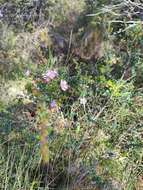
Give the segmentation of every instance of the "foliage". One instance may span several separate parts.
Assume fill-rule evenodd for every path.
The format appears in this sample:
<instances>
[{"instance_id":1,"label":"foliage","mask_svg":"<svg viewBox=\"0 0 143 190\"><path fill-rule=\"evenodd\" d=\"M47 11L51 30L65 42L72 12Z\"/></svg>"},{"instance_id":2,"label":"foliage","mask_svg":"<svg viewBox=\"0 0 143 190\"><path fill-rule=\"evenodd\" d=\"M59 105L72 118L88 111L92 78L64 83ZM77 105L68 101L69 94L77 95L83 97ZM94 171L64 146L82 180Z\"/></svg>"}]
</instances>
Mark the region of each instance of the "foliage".
<instances>
[{"instance_id":1,"label":"foliage","mask_svg":"<svg viewBox=\"0 0 143 190\"><path fill-rule=\"evenodd\" d=\"M52 0L48 1L9 1L1 0L0 15L1 35L0 44L1 48L0 53L1 60L0 71L1 78L0 89L1 94L0 102L0 183L2 188L7 190L28 189L32 190L41 189L92 189L129 190L142 189L142 182L143 168L142 163L143 149L142 135L143 117L143 93L142 89L143 75L143 66L142 47L143 43L142 8L140 1L108 1L104 0L72 1L67 0L57 1ZM61 37L64 26L68 32ZM72 21L72 14L76 15Z\"/></svg>"}]
</instances>

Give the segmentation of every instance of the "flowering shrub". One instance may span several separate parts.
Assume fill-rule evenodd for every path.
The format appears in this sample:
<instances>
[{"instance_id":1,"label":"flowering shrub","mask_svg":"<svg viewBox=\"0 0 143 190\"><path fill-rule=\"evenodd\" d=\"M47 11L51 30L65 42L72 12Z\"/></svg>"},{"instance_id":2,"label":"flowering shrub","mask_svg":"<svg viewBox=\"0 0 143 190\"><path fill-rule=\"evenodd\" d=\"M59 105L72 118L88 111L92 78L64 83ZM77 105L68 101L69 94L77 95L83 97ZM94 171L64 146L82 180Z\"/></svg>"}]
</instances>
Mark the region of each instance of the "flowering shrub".
<instances>
[{"instance_id":1,"label":"flowering shrub","mask_svg":"<svg viewBox=\"0 0 143 190\"><path fill-rule=\"evenodd\" d=\"M0 184L2 189L28 189L32 190L41 188L48 189L84 189L137 190L141 183L142 171L142 126L143 110L142 75L143 71L142 44L143 40L141 10L142 4L137 1L129 1L85 0L83 13L79 15L81 0L41 1L8 1L2 0L2 7L0 4L0 16L1 34L0 45L2 49L0 53L1 62L0 67L1 80L0 85L0 138ZM59 42L61 48L66 41L66 50L59 53L54 45ZM57 42L52 44L54 36Z\"/></svg>"}]
</instances>

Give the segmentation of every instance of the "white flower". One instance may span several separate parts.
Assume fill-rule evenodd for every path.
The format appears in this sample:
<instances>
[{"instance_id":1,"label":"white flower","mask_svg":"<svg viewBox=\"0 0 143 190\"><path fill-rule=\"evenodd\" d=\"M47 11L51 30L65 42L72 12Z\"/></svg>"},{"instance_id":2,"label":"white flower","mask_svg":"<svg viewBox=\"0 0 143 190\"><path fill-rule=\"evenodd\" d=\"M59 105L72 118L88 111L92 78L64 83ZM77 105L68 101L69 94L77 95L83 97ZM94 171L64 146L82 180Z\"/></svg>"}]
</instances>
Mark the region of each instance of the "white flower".
<instances>
[{"instance_id":1,"label":"white flower","mask_svg":"<svg viewBox=\"0 0 143 190\"><path fill-rule=\"evenodd\" d=\"M27 70L25 73L26 76L28 77L30 74L31 73L30 70Z\"/></svg>"},{"instance_id":2,"label":"white flower","mask_svg":"<svg viewBox=\"0 0 143 190\"><path fill-rule=\"evenodd\" d=\"M0 18L4 17L3 16L3 14L1 10L0 11Z\"/></svg>"},{"instance_id":3,"label":"white flower","mask_svg":"<svg viewBox=\"0 0 143 190\"><path fill-rule=\"evenodd\" d=\"M68 86L67 81L63 80L61 80L60 85L60 86L63 91L67 91L69 87L69 84Z\"/></svg>"},{"instance_id":4,"label":"white flower","mask_svg":"<svg viewBox=\"0 0 143 190\"><path fill-rule=\"evenodd\" d=\"M85 97L81 97L83 98L80 98L80 104L85 105L87 103L87 99Z\"/></svg>"}]
</instances>

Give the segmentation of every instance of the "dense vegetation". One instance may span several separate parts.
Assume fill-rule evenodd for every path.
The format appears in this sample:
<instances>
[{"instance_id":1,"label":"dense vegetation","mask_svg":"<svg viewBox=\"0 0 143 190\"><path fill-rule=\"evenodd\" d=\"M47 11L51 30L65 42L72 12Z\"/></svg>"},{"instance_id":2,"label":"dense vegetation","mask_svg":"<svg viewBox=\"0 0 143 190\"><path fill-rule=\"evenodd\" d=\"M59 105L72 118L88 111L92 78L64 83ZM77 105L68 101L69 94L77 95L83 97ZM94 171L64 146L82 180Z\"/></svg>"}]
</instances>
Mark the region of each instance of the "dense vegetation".
<instances>
[{"instance_id":1,"label":"dense vegetation","mask_svg":"<svg viewBox=\"0 0 143 190\"><path fill-rule=\"evenodd\" d=\"M143 64L143 2L138 0L35 0L0 0L0 119L0 190L50 190L54 189L65 190L141 190L143 186Z\"/></svg>"}]
</instances>

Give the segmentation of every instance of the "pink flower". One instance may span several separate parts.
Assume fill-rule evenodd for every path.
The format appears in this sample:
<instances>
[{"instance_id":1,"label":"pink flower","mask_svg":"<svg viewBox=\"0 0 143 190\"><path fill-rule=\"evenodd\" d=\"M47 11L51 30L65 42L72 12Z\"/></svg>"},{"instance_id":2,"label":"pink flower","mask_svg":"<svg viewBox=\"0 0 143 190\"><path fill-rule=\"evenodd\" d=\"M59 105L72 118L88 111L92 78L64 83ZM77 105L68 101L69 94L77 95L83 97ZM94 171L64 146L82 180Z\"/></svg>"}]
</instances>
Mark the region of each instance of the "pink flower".
<instances>
[{"instance_id":1,"label":"pink flower","mask_svg":"<svg viewBox=\"0 0 143 190\"><path fill-rule=\"evenodd\" d=\"M65 80L61 80L60 85L61 89L64 91L68 90L69 86Z\"/></svg>"},{"instance_id":2,"label":"pink flower","mask_svg":"<svg viewBox=\"0 0 143 190\"><path fill-rule=\"evenodd\" d=\"M49 78L45 78L43 77L45 82L48 83L52 80Z\"/></svg>"},{"instance_id":3,"label":"pink flower","mask_svg":"<svg viewBox=\"0 0 143 190\"><path fill-rule=\"evenodd\" d=\"M49 83L50 81L54 79L58 76L58 72L55 70L48 70L43 76L43 80L44 78L45 82Z\"/></svg>"}]
</instances>

